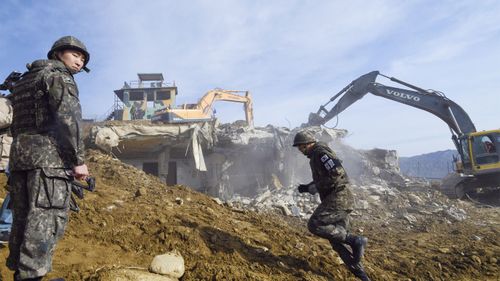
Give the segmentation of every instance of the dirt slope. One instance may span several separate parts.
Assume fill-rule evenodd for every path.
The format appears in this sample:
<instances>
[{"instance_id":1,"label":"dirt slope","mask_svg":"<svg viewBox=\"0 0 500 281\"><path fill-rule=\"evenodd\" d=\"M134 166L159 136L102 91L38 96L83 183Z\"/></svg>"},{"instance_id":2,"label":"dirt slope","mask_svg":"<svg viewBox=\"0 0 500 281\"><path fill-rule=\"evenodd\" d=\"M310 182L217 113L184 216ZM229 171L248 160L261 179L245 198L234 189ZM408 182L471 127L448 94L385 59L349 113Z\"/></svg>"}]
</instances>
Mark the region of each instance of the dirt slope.
<instances>
[{"instance_id":1,"label":"dirt slope","mask_svg":"<svg viewBox=\"0 0 500 281\"><path fill-rule=\"evenodd\" d=\"M92 173L97 179L98 192L87 193L84 201L80 201L81 213L72 215L65 237L56 250L51 277L62 276L70 280L97 280L104 273L118 267L132 267L147 268L153 256L175 249L183 255L186 263L186 273L181 280L355 280L343 267L327 242L308 234L305 221L270 213L266 214L251 212L219 204L209 197L180 186L170 187L134 168L95 151L88 151L88 162ZM388 220L373 213L370 220L355 221L354 229L361 229L371 239L364 264L373 280L499 280L500 234L500 217L498 208L480 208L464 203L468 215L467 219L450 224L432 214L410 226L403 220ZM11 273L1 264L0 271L4 280L11 280ZM3 261L9 251L4 247L0 251Z\"/></svg>"}]
</instances>

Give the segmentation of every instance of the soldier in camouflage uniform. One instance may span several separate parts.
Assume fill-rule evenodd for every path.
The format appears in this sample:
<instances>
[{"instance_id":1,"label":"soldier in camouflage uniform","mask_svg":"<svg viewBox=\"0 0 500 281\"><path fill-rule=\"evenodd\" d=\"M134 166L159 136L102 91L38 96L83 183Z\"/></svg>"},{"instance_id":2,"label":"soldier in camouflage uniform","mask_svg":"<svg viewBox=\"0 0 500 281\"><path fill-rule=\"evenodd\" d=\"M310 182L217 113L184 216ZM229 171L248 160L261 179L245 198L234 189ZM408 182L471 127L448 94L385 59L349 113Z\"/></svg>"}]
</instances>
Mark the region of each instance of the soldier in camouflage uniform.
<instances>
[{"instance_id":1,"label":"soldier in camouflage uniform","mask_svg":"<svg viewBox=\"0 0 500 281\"><path fill-rule=\"evenodd\" d=\"M353 196L351 192L347 175L340 161L335 154L326 144L319 142L309 133L305 131L301 131L295 135L293 146L298 147L299 150L310 159L310 165L313 179L312 183L299 185L298 189L300 193L308 192L312 194L319 193L321 202L310 218L308 224L308 228L311 233L323 238L328 239L333 248L339 255L351 272L360 279L366 281L370 280L365 272L361 261L368 238L361 236L356 236L349 233L349 215L352 211L353 203Z\"/></svg>"},{"instance_id":2,"label":"soldier in camouflage uniform","mask_svg":"<svg viewBox=\"0 0 500 281\"><path fill-rule=\"evenodd\" d=\"M15 272L13 280L41 280L51 269L53 252L57 242L63 235L68 219L71 188L70 182L74 179L85 179L89 174L84 158L81 124L81 109L79 101L78 89L73 76L82 70L89 71L86 66L89 61L89 55L83 43L74 37L66 36L56 41L48 53L48 60L37 60L27 66L28 70L16 84L11 98L13 105L13 121L11 127L13 138L10 155L11 183L14 219L9 244L10 253L6 265Z\"/></svg>"}]
</instances>

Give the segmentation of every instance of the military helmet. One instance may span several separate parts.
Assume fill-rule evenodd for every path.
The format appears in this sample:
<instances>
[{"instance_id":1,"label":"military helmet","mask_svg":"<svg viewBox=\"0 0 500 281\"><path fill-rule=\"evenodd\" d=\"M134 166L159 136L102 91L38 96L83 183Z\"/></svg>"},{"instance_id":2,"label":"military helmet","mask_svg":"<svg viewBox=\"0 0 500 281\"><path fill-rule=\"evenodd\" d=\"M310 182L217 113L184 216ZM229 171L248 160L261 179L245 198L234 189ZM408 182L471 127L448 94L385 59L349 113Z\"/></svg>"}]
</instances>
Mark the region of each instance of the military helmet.
<instances>
[{"instance_id":1,"label":"military helmet","mask_svg":"<svg viewBox=\"0 0 500 281\"><path fill-rule=\"evenodd\" d=\"M293 145L294 147L302 144L306 144L316 142L316 140L312 134L310 132L306 131L300 131L295 135Z\"/></svg>"},{"instance_id":2,"label":"military helmet","mask_svg":"<svg viewBox=\"0 0 500 281\"><path fill-rule=\"evenodd\" d=\"M81 52L85 55L85 60L84 65L82 69L87 72L91 71L86 67L90 59L90 55L87 50L85 45L80 40L75 37L71 36L64 36L55 41L47 55L48 59L53 59L53 56L56 51L61 51L67 49L72 49L77 50Z\"/></svg>"}]
</instances>

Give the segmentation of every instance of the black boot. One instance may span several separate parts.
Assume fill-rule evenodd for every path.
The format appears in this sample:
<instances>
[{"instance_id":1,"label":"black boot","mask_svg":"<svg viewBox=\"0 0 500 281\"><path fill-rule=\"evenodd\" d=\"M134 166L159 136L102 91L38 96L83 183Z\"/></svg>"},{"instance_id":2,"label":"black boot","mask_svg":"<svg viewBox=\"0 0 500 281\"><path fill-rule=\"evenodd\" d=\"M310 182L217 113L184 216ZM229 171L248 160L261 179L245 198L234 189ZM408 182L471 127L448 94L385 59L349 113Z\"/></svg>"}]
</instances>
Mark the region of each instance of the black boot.
<instances>
[{"instance_id":1,"label":"black boot","mask_svg":"<svg viewBox=\"0 0 500 281\"><path fill-rule=\"evenodd\" d=\"M366 274L365 272L364 274L356 276L362 281L371 281L371 280Z\"/></svg>"},{"instance_id":2,"label":"black boot","mask_svg":"<svg viewBox=\"0 0 500 281\"><path fill-rule=\"evenodd\" d=\"M331 240L331 244L334 251L335 250L343 261L347 268L357 277L361 280L364 281L370 281L370 280L365 271L362 263L361 262L357 263L354 262L354 259L351 252L345 244L336 242Z\"/></svg>"},{"instance_id":3,"label":"black boot","mask_svg":"<svg viewBox=\"0 0 500 281\"><path fill-rule=\"evenodd\" d=\"M354 262L359 264L364 254L364 251L367 244L368 240L366 237L362 236L357 236L349 234L347 234L345 242L352 247Z\"/></svg>"},{"instance_id":4,"label":"black boot","mask_svg":"<svg viewBox=\"0 0 500 281\"><path fill-rule=\"evenodd\" d=\"M363 281L371 281L369 277L367 275L362 264L363 263L359 263L352 265L348 265L349 270L358 278Z\"/></svg>"}]
</instances>

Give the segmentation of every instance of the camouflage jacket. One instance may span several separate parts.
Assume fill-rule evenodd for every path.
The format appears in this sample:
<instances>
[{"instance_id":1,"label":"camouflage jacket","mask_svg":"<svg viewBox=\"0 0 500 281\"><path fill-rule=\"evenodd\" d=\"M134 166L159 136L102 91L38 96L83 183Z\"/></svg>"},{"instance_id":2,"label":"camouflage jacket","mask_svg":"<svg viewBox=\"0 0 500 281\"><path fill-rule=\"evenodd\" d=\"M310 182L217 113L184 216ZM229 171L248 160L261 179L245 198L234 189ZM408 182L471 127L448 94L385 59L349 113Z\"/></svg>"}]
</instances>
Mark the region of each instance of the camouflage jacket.
<instances>
[{"instance_id":1,"label":"camouflage jacket","mask_svg":"<svg viewBox=\"0 0 500 281\"><path fill-rule=\"evenodd\" d=\"M10 155L10 170L28 170L38 168L62 168L71 169L75 166L84 164L84 150L81 126L81 107L79 101L77 86L72 75L62 62L55 60L37 60L28 66L28 70L14 87L11 98L14 116L11 128L13 139Z\"/></svg>"},{"instance_id":2,"label":"camouflage jacket","mask_svg":"<svg viewBox=\"0 0 500 281\"><path fill-rule=\"evenodd\" d=\"M338 192L344 189L349 183L347 175L342 165L340 160L332 150L324 143L318 142L312 147L307 156L310 160L310 165L312 173L313 181L322 199L329 195L333 191Z\"/></svg>"}]
</instances>

